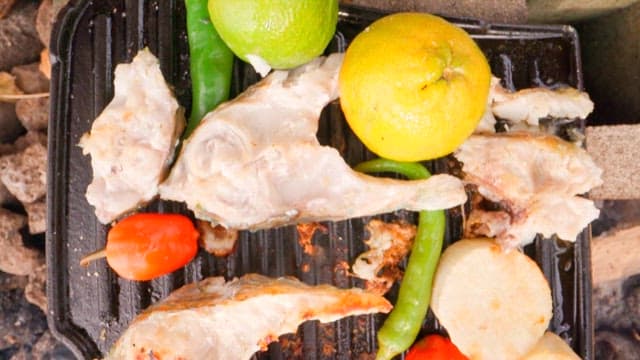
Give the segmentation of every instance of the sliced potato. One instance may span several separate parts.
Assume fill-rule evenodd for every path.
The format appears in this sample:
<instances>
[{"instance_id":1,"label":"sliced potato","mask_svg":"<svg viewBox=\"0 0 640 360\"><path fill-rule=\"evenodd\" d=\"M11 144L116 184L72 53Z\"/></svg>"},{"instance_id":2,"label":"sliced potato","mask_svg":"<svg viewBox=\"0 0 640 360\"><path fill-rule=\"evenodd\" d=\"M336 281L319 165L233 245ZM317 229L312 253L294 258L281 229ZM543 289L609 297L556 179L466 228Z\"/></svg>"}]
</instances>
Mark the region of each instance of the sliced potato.
<instances>
[{"instance_id":1,"label":"sliced potato","mask_svg":"<svg viewBox=\"0 0 640 360\"><path fill-rule=\"evenodd\" d=\"M546 332L530 352L520 360L580 360L580 358L571 348L566 342L553 332Z\"/></svg>"},{"instance_id":2,"label":"sliced potato","mask_svg":"<svg viewBox=\"0 0 640 360\"><path fill-rule=\"evenodd\" d=\"M547 327L552 314L551 292L547 281L535 262L519 251L504 252L494 241L487 239L460 240L446 249L442 256L435 276L431 306L438 319L447 330L454 344L472 360L511 360L520 358L529 352L542 336Z\"/></svg>"}]
</instances>

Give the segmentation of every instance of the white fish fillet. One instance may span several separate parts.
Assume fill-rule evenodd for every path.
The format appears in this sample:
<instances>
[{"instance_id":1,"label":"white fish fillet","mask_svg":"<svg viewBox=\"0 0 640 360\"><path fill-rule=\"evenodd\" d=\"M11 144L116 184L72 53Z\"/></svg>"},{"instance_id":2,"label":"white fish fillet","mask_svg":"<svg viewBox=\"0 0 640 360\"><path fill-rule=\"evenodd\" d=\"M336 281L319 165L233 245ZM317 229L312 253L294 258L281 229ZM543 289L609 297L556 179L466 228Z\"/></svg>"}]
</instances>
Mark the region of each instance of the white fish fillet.
<instances>
[{"instance_id":1,"label":"white fish fillet","mask_svg":"<svg viewBox=\"0 0 640 360\"><path fill-rule=\"evenodd\" d=\"M586 118L593 110L594 106L587 93L570 87L561 88L554 90L543 88L528 88L514 92L510 92L501 86L499 78L492 77L487 109L475 131L477 133L490 133L495 132L496 117L508 121L510 125L518 127L531 126L538 127L540 119L548 117L562 119Z\"/></svg>"},{"instance_id":2,"label":"white fish fillet","mask_svg":"<svg viewBox=\"0 0 640 360\"><path fill-rule=\"evenodd\" d=\"M320 145L316 138L319 116L324 106L337 97L337 78L343 54L334 54L326 58L319 58L306 65L291 71L276 71L235 99L220 106L205 117L200 125L185 143L182 151L169 177L160 187L161 197L168 200L185 201L198 217L234 229L257 229L292 223L343 219L387 212L402 208L413 210L449 208L463 203L466 199L462 183L450 175L436 175L424 181L404 181L371 177L353 171L335 149Z\"/></svg>"},{"instance_id":3,"label":"white fish fillet","mask_svg":"<svg viewBox=\"0 0 640 360\"><path fill-rule=\"evenodd\" d=\"M168 298L150 308L137 317L114 346L106 359L130 360L137 359L178 359L247 360L257 351L265 350L268 344L277 340L280 335L296 331L298 325L307 320L318 320L322 322L331 322L347 316L390 311L392 305L383 297L358 289L340 289L327 285L310 286L292 278L282 278L274 279L255 274L250 274L226 283L222 277L208 278L198 283L187 285L171 294Z\"/></svg>"},{"instance_id":4,"label":"white fish fillet","mask_svg":"<svg viewBox=\"0 0 640 360\"><path fill-rule=\"evenodd\" d=\"M573 144L551 135L537 134L525 132L513 132L487 135L473 135L455 152L455 157L462 162L465 180L478 186L478 190L485 198L502 204L508 208L511 219L509 226L504 227L504 214L495 217L496 224L489 224L485 228L493 232L498 231L497 238L503 246L510 247L522 246L532 242L537 232L549 237L555 234L563 240L574 241L581 230L597 217L599 212L592 201L575 195L583 194L602 183L601 177L602 171L598 168L585 150ZM483 213L482 218L488 221L492 221L491 215ZM476 233L476 235L496 235ZM474 226L481 228L477 222Z\"/></svg>"},{"instance_id":5,"label":"white fish fillet","mask_svg":"<svg viewBox=\"0 0 640 360\"><path fill-rule=\"evenodd\" d=\"M114 98L94 121L91 130L80 138L80 145L85 155L90 154L93 173L93 182L87 187L86 197L89 203L94 206L97 219L104 224L114 220L120 215L145 203L157 195L158 185L165 177L172 159L180 135L185 125L184 115L162 75L157 58L146 49L142 49L130 64L119 64L115 69Z\"/></svg>"},{"instance_id":6,"label":"white fish fillet","mask_svg":"<svg viewBox=\"0 0 640 360\"><path fill-rule=\"evenodd\" d=\"M539 126L539 119L547 117L558 118L586 118L593 110L594 105L586 92L582 92L573 88L567 87L555 90L551 90L544 88L534 88L521 90L514 93L503 93L494 98L492 109L494 115L515 123L520 123L524 122L532 126Z\"/></svg>"}]
</instances>

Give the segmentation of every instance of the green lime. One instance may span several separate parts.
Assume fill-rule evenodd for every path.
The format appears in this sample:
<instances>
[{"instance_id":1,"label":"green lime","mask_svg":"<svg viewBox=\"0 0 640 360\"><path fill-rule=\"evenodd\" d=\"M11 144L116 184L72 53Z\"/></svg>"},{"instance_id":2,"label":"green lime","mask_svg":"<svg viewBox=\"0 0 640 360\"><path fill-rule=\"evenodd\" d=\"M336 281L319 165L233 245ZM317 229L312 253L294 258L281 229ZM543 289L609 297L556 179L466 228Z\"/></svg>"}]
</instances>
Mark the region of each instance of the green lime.
<instances>
[{"instance_id":1,"label":"green lime","mask_svg":"<svg viewBox=\"0 0 640 360\"><path fill-rule=\"evenodd\" d=\"M209 0L208 7L211 20L220 36L234 53L243 60L252 64L257 71L264 75L271 69L289 69L308 62L322 53L332 38L336 28L338 12L338 0Z\"/></svg>"}]
</instances>

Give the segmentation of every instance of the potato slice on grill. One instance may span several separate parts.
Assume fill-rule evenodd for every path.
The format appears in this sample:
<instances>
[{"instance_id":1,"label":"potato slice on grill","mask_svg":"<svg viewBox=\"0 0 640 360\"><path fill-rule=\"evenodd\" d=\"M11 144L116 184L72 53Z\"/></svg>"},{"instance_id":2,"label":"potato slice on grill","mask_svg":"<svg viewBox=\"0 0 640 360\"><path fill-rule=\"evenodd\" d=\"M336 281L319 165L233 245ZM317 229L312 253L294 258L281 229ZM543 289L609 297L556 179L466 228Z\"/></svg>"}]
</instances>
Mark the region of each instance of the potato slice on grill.
<instances>
[{"instance_id":1,"label":"potato slice on grill","mask_svg":"<svg viewBox=\"0 0 640 360\"><path fill-rule=\"evenodd\" d=\"M552 332L546 332L544 335L529 353L520 360L580 360L580 358L562 338Z\"/></svg>"},{"instance_id":2,"label":"potato slice on grill","mask_svg":"<svg viewBox=\"0 0 640 360\"><path fill-rule=\"evenodd\" d=\"M519 359L530 351L542 336L547 327L552 314L551 292L547 281L535 262L517 250L505 252L494 241L487 239L459 240L445 250L441 258L435 278L431 306L438 319L447 330L454 344L472 360L508 360Z\"/></svg>"}]
</instances>

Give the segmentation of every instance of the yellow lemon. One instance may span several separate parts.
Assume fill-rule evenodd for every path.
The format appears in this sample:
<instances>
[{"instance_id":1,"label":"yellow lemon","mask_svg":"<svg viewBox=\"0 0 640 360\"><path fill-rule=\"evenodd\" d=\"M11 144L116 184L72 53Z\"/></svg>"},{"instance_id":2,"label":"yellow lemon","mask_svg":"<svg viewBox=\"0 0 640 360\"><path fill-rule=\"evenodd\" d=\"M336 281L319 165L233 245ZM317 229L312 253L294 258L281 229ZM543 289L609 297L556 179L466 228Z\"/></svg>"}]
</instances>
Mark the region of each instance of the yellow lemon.
<instances>
[{"instance_id":1,"label":"yellow lemon","mask_svg":"<svg viewBox=\"0 0 640 360\"><path fill-rule=\"evenodd\" d=\"M339 78L339 86L341 107L352 130L370 150L382 157L400 161L419 161L437 158L452 152L474 131L485 109L489 89L491 73L487 60L477 45L464 30L439 17L423 13L398 13L381 18L357 35L347 49Z\"/></svg>"}]
</instances>

